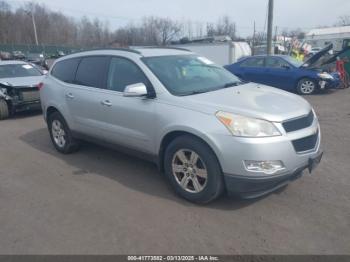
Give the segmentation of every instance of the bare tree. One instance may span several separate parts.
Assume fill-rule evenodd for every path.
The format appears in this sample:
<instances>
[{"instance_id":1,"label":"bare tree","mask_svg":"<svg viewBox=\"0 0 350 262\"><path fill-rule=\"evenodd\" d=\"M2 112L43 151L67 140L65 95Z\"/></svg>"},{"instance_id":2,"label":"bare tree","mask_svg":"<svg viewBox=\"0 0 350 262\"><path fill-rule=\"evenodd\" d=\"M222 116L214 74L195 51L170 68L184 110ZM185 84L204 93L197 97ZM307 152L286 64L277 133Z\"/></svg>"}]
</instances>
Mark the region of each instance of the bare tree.
<instances>
[{"instance_id":1,"label":"bare tree","mask_svg":"<svg viewBox=\"0 0 350 262\"><path fill-rule=\"evenodd\" d=\"M159 18L157 21L157 27L158 33L160 37L160 44L162 45L166 45L180 32L181 28L181 27L178 22L174 21L168 18Z\"/></svg>"},{"instance_id":2,"label":"bare tree","mask_svg":"<svg viewBox=\"0 0 350 262\"><path fill-rule=\"evenodd\" d=\"M212 23L207 23L207 35L210 36L216 36L225 35L229 36L233 39L236 39L236 24L231 20L229 16L223 16L218 20L216 24Z\"/></svg>"}]
</instances>

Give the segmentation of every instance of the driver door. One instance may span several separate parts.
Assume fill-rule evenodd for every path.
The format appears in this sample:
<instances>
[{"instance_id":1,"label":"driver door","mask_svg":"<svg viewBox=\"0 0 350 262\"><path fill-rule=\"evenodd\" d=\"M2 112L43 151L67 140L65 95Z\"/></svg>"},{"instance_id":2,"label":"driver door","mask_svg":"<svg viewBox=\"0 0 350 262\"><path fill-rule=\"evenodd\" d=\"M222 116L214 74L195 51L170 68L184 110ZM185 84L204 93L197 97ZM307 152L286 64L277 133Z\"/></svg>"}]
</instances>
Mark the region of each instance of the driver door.
<instances>
[{"instance_id":1,"label":"driver door","mask_svg":"<svg viewBox=\"0 0 350 262\"><path fill-rule=\"evenodd\" d=\"M267 78L266 84L277 88L285 89L285 90L289 89L291 84L293 85L294 84L293 75L293 67L290 65L285 61L279 57L267 57L266 60L266 66L265 70Z\"/></svg>"},{"instance_id":2,"label":"driver door","mask_svg":"<svg viewBox=\"0 0 350 262\"><path fill-rule=\"evenodd\" d=\"M113 57L110 63L107 80L107 86L102 100L106 102L104 106L104 118L107 135L107 140L113 143L125 146L130 148L149 153L154 152L153 143L155 132L155 99L144 97L128 97L122 96L126 86L139 83L145 84L149 92L154 92L151 83L140 68L132 61L128 59L119 57Z\"/></svg>"}]
</instances>

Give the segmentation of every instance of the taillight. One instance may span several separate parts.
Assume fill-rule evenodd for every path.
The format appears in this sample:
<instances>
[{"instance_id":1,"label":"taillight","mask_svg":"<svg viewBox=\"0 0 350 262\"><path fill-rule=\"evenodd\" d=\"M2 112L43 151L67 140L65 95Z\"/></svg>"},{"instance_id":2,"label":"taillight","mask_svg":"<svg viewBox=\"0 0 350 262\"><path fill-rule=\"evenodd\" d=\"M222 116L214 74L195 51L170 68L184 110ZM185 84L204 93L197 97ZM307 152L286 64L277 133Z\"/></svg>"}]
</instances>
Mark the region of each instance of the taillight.
<instances>
[{"instance_id":1,"label":"taillight","mask_svg":"<svg viewBox=\"0 0 350 262\"><path fill-rule=\"evenodd\" d=\"M38 90L41 90L43 88L44 84L42 82L37 85Z\"/></svg>"}]
</instances>

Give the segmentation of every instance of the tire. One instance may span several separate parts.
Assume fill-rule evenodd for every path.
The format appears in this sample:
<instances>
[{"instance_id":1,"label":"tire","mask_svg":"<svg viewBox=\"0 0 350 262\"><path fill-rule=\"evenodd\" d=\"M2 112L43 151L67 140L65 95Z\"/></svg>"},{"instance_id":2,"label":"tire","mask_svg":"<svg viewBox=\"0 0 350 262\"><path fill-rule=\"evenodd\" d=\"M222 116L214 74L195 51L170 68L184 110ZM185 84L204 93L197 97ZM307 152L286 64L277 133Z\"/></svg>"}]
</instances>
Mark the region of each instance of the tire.
<instances>
[{"instance_id":1,"label":"tire","mask_svg":"<svg viewBox=\"0 0 350 262\"><path fill-rule=\"evenodd\" d=\"M311 79L307 78L303 78L298 82L297 89L298 94L303 95L310 95L315 93L317 89L317 85L315 81Z\"/></svg>"},{"instance_id":2,"label":"tire","mask_svg":"<svg viewBox=\"0 0 350 262\"><path fill-rule=\"evenodd\" d=\"M50 114L48 118L48 127L51 139L53 144L57 151L63 154L69 154L74 152L78 150L79 148L79 144L77 140L73 138L72 133L62 115L58 112L53 112L55 113Z\"/></svg>"},{"instance_id":3,"label":"tire","mask_svg":"<svg viewBox=\"0 0 350 262\"><path fill-rule=\"evenodd\" d=\"M174 139L165 150L164 163L165 174L177 194L190 201L195 203L206 204L218 198L224 192L224 183L220 165L214 153L208 145L196 138L186 135ZM192 156L194 161L190 161Z\"/></svg>"},{"instance_id":4,"label":"tire","mask_svg":"<svg viewBox=\"0 0 350 262\"><path fill-rule=\"evenodd\" d=\"M9 109L7 103L4 99L0 99L0 120L3 120L8 118L9 116Z\"/></svg>"}]
</instances>

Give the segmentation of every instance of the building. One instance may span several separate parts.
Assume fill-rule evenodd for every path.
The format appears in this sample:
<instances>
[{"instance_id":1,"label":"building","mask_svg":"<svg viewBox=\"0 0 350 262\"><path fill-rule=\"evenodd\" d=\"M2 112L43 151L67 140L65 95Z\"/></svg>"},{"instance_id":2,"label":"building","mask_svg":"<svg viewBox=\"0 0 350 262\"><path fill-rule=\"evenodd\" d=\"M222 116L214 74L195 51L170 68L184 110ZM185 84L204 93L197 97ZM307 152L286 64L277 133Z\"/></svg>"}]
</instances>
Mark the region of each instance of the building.
<instances>
[{"instance_id":1,"label":"building","mask_svg":"<svg viewBox=\"0 0 350 262\"><path fill-rule=\"evenodd\" d=\"M342 27L333 27L314 29L307 33L305 37L306 42L310 44L314 47L324 47L332 43L334 45L334 49L335 51L339 51L348 46L350 46L350 26L344 26Z\"/></svg>"}]
</instances>

